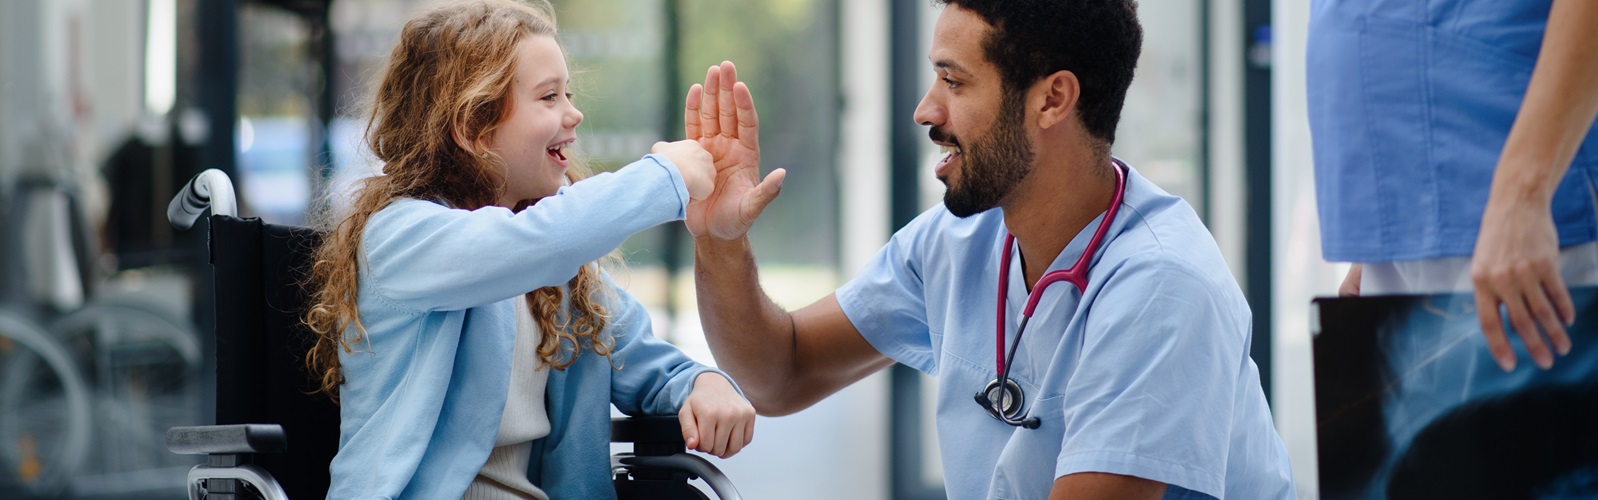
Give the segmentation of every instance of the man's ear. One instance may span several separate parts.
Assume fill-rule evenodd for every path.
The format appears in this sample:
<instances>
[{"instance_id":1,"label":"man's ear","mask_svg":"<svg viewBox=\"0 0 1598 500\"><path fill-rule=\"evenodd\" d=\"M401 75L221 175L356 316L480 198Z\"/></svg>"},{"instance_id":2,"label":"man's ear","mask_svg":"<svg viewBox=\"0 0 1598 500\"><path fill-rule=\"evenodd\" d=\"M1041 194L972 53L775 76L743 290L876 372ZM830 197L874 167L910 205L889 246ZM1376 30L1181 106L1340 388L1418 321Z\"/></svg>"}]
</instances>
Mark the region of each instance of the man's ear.
<instances>
[{"instance_id":1,"label":"man's ear","mask_svg":"<svg viewBox=\"0 0 1598 500\"><path fill-rule=\"evenodd\" d=\"M1033 87L1033 92L1040 95L1038 125L1042 128L1046 129L1075 118L1077 105L1080 94L1080 84L1073 72L1061 70L1041 78Z\"/></svg>"}]
</instances>

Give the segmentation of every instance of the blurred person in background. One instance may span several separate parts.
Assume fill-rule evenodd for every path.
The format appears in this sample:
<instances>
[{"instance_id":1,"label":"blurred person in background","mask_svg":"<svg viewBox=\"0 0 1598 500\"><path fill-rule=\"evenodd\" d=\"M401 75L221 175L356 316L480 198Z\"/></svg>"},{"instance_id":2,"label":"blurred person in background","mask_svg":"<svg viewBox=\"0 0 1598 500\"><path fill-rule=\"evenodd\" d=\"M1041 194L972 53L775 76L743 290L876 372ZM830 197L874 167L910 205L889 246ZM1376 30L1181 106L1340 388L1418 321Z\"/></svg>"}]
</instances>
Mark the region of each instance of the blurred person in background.
<instances>
[{"instance_id":1,"label":"blurred person in background","mask_svg":"<svg viewBox=\"0 0 1598 500\"><path fill-rule=\"evenodd\" d=\"M1516 355L1503 329L1504 312L1532 360L1545 370L1572 347L1566 328L1576 317L1567 286L1598 284L1598 150L1592 127L1598 108L1598 4L1585 0L1450 0L1420 4L1368 0L1316 1L1312 6L1306 58L1309 108L1323 255L1329 261L1354 263L1339 291L1343 296L1475 291L1480 323L1491 354L1505 372L1515 369Z\"/></svg>"}]
</instances>

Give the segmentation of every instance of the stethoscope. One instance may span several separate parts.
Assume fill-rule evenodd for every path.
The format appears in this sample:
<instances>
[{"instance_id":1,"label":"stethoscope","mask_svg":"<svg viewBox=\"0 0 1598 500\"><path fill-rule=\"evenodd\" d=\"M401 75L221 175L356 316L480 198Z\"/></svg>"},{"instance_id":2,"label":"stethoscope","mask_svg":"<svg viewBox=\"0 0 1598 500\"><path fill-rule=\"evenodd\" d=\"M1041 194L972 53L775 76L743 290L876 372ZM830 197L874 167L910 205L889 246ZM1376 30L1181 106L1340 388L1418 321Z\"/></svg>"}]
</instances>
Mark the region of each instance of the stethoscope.
<instances>
[{"instance_id":1,"label":"stethoscope","mask_svg":"<svg viewBox=\"0 0 1598 500\"><path fill-rule=\"evenodd\" d=\"M1004 349L1005 339L1005 316L1007 301L1008 275L1014 242L1014 234L1006 234L999 275L995 358L997 377L988 383L983 390L975 394L975 400L994 418L1009 425L1035 429L1041 424L1038 418L1028 416L1024 404L1024 391L1008 374L1023 333L1045 290L1056 282L1065 281L1074 285L1084 295L1087 284L1087 273L1092 258L1100 246L1109 227L1114 220L1125 193L1125 174L1117 159L1112 167L1117 177L1117 188L1103 219L1078 260L1070 268L1048 272L1033 286L1018 322L1016 337L1006 356Z\"/></svg>"}]
</instances>

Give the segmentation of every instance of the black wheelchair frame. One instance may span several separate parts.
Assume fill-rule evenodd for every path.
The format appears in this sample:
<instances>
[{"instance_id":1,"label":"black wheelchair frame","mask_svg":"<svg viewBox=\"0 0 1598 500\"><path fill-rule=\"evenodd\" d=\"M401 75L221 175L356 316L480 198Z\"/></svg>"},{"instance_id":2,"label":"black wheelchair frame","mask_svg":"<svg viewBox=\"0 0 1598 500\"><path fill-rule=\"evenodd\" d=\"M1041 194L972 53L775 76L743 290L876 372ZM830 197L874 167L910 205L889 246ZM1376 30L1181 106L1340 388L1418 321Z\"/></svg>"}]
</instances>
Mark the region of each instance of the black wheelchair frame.
<instances>
[{"instance_id":1,"label":"black wheelchair frame","mask_svg":"<svg viewBox=\"0 0 1598 500\"><path fill-rule=\"evenodd\" d=\"M212 169L196 175L170 203L167 217L176 228L188 229L209 209L209 256L216 285L216 425L170 428L165 440L172 453L208 455L207 462L191 469L187 481L190 500L325 498L330 480L328 466L336 452L340 420L337 405L314 390L313 382L300 363L313 338L300 322L300 312L307 301L299 282L320 233L309 228L264 223L258 218L239 218L231 181L225 173ZM705 459L687 452L675 415L613 418L611 442L635 444L633 452L612 455L613 482L619 498L706 499L710 498L687 481L700 478L723 500L741 499L728 478ZM288 447L288 436L294 436L294 447Z\"/></svg>"}]
</instances>

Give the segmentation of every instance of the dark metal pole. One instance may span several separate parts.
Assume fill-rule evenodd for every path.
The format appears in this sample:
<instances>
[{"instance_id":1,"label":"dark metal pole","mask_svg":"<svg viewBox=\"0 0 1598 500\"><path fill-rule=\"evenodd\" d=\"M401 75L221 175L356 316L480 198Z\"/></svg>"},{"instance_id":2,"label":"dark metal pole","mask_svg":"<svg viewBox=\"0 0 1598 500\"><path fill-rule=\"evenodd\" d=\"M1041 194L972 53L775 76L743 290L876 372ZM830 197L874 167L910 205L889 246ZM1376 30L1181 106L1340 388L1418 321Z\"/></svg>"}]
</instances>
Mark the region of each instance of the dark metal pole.
<instances>
[{"instance_id":1,"label":"dark metal pole","mask_svg":"<svg viewBox=\"0 0 1598 500\"><path fill-rule=\"evenodd\" d=\"M682 80L681 71L681 41L680 6L678 0L662 0L663 34L661 42L662 86L663 91L659 135L664 139L682 137L685 133L683 127L682 102L677 100L678 86ZM676 332L674 327L679 302L674 284L681 270L686 239L684 226L677 224L664 225L663 264L667 279L665 284L666 340L675 340Z\"/></svg>"},{"instance_id":2,"label":"dark metal pole","mask_svg":"<svg viewBox=\"0 0 1598 500\"><path fill-rule=\"evenodd\" d=\"M311 28L313 58L317 61L320 81L316 93L317 121L312 128L317 154L313 164L316 169L316 189L329 185L334 169L334 158L332 149L331 124L336 116L336 93L339 86L335 82L338 65L336 46L336 35L331 25L331 0L316 7L306 16ZM325 196L317 196L312 199L329 199ZM313 206L307 209L316 210L322 208Z\"/></svg>"},{"instance_id":3,"label":"dark metal pole","mask_svg":"<svg viewBox=\"0 0 1598 500\"><path fill-rule=\"evenodd\" d=\"M197 26L200 42L198 71L196 71L196 94L209 126L208 138L199 154L203 167L220 169L233 177L237 177L235 161L235 127L237 119L237 97L239 82L238 0L208 0L197 3Z\"/></svg>"},{"instance_id":4,"label":"dark metal pole","mask_svg":"<svg viewBox=\"0 0 1598 500\"><path fill-rule=\"evenodd\" d=\"M917 179L922 129L911 120L921 92L918 78L921 62L919 9L925 0L891 0L889 43L890 51L890 212L891 230L897 230L913 219L922 210ZM926 444L923 439L924 406L921 395L922 374L900 363L890 368L891 397L889 418L890 440L891 493L893 498L903 500L924 500L947 498L942 485L928 484L923 477L923 459Z\"/></svg>"},{"instance_id":5,"label":"dark metal pole","mask_svg":"<svg viewBox=\"0 0 1598 500\"><path fill-rule=\"evenodd\" d=\"M1272 69L1270 60L1272 0L1244 0L1244 25L1248 31L1238 35L1245 37L1244 113L1245 161L1245 176L1247 184L1246 223L1246 277L1245 292L1253 313L1253 323L1251 355L1260 369L1262 387L1269 402L1272 392L1272 334L1273 330L1272 239Z\"/></svg>"},{"instance_id":6,"label":"dark metal pole","mask_svg":"<svg viewBox=\"0 0 1598 500\"><path fill-rule=\"evenodd\" d=\"M199 41L198 71L194 72L197 99L209 125L209 133L198 153L202 168L216 168L237 179L235 159L235 126L237 118L237 97L239 85L239 0L205 0L197 3L196 27ZM209 260L208 237L188 237L190 275L194 277L192 314L202 342L205 362L202 373L215 374L215 285ZM214 400L208 400L201 404L203 421L213 421ZM215 395L215 378L203 377L202 394ZM209 220L190 228L190 233L206 235L209 231Z\"/></svg>"}]
</instances>

